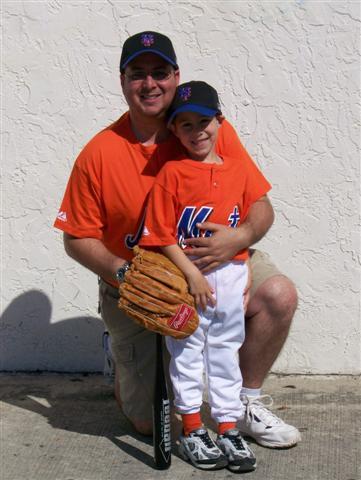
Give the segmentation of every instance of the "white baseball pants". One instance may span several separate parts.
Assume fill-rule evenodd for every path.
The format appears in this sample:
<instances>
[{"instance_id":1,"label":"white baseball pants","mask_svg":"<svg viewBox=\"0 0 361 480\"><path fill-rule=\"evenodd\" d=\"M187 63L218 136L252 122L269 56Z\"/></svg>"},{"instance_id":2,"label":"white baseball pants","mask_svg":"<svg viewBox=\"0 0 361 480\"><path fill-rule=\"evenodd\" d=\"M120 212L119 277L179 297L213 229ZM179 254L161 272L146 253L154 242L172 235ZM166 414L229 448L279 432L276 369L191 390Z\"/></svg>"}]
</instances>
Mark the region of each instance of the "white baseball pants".
<instances>
[{"instance_id":1,"label":"white baseball pants","mask_svg":"<svg viewBox=\"0 0 361 480\"><path fill-rule=\"evenodd\" d=\"M233 261L223 265L216 270L205 275L209 283L215 292L216 306L212 307L208 306L205 311L198 310L200 322L199 327L189 338L178 340L166 336L166 344L171 356L170 367L170 374L175 398L174 403L179 413L188 414L200 411L204 388L203 373L206 373L211 414L215 421L219 423L238 420L243 411L240 395L242 384L242 377L239 365L238 351L244 340L245 333L243 295L248 277L248 269L246 263L239 261Z\"/></svg>"}]
</instances>

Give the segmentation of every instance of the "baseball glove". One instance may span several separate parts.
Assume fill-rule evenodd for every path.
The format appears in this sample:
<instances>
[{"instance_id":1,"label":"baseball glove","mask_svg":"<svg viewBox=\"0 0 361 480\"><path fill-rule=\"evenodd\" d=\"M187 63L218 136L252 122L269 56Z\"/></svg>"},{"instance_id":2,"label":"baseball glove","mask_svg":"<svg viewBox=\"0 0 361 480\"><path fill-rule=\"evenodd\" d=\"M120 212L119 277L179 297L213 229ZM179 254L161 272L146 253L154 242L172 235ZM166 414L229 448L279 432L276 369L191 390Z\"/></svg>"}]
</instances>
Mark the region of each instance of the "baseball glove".
<instances>
[{"instance_id":1,"label":"baseball glove","mask_svg":"<svg viewBox=\"0 0 361 480\"><path fill-rule=\"evenodd\" d=\"M133 250L135 255L131 263L130 269L126 272L124 281L119 286L120 298L118 307L138 323L148 329L161 334L171 336L178 339L184 338L192 334L198 326L199 321L193 298L188 291L188 286L183 274L168 258L161 254L142 249L136 245Z\"/></svg>"}]
</instances>

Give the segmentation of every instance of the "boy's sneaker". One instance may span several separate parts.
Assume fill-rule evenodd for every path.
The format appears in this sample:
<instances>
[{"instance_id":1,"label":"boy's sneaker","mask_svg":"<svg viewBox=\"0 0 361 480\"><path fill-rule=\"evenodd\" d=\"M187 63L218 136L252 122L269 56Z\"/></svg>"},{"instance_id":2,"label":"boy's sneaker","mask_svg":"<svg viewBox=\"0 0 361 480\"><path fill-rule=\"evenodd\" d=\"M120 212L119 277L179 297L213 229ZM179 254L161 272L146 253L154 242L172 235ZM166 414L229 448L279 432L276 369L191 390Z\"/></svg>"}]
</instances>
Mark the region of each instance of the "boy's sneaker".
<instances>
[{"instance_id":1,"label":"boy's sneaker","mask_svg":"<svg viewBox=\"0 0 361 480\"><path fill-rule=\"evenodd\" d=\"M219 447L228 459L228 468L233 472L247 472L255 470L256 466L256 459L253 453L248 446L246 442L242 437L240 433L237 429L232 429L227 431L223 434L218 436L216 442Z\"/></svg>"},{"instance_id":2,"label":"boy's sneaker","mask_svg":"<svg viewBox=\"0 0 361 480\"><path fill-rule=\"evenodd\" d=\"M192 465L200 469L209 470L215 470L223 468L227 466L227 459L221 451L210 437L207 430L204 428L200 428L193 431L187 436L182 435L180 436L179 455L185 460L192 463Z\"/></svg>"},{"instance_id":3,"label":"boy's sneaker","mask_svg":"<svg viewBox=\"0 0 361 480\"><path fill-rule=\"evenodd\" d=\"M105 378L107 383L112 384L114 383L115 371L115 365L112 353L111 346L111 340L109 332L104 331L103 335L102 340L104 355L104 365L103 374Z\"/></svg>"},{"instance_id":4,"label":"boy's sneaker","mask_svg":"<svg viewBox=\"0 0 361 480\"><path fill-rule=\"evenodd\" d=\"M273 399L268 395L253 397L241 394L241 400L245 407L244 414L237 423L237 426L243 435L251 437L259 444L266 447L275 448L285 448L293 446L301 440L301 435L297 428L284 422L267 408L273 405ZM268 399L268 404L263 401Z\"/></svg>"}]
</instances>

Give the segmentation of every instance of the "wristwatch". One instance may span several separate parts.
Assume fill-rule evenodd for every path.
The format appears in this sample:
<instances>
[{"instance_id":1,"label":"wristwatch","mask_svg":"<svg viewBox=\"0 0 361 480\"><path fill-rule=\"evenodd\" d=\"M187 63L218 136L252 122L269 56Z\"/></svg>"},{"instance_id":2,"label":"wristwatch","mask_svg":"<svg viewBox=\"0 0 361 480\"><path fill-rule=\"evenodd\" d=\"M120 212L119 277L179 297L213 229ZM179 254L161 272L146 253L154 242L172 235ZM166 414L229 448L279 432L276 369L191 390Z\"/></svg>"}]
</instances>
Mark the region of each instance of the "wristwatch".
<instances>
[{"instance_id":1,"label":"wristwatch","mask_svg":"<svg viewBox=\"0 0 361 480\"><path fill-rule=\"evenodd\" d=\"M116 277L119 283L122 283L124 280L125 274L130 268L130 264L129 262L125 262L117 271L116 273Z\"/></svg>"}]
</instances>

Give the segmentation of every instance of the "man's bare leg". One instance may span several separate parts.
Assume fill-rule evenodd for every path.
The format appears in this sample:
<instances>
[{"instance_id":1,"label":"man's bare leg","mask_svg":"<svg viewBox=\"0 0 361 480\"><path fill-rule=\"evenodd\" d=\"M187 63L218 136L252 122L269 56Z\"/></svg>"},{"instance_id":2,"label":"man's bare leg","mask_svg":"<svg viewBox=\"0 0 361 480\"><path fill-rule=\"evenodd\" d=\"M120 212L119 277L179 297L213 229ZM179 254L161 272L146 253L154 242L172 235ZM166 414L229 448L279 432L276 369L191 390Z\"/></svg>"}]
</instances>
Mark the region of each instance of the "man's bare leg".
<instances>
[{"instance_id":1,"label":"man's bare leg","mask_svg":"<svg viewBox=\"0 0 361 480\"><path fill-rule=\"evenodd\" d=\"M261 387L274 362L278 356L288 335L289 330L297 305L297 292L292 282L286 276L278 275L267 279L261 284L250 300L247 311L245 341L240 351L239 355L244 387L255 389Z\"/></svg>"}]
</instances>

